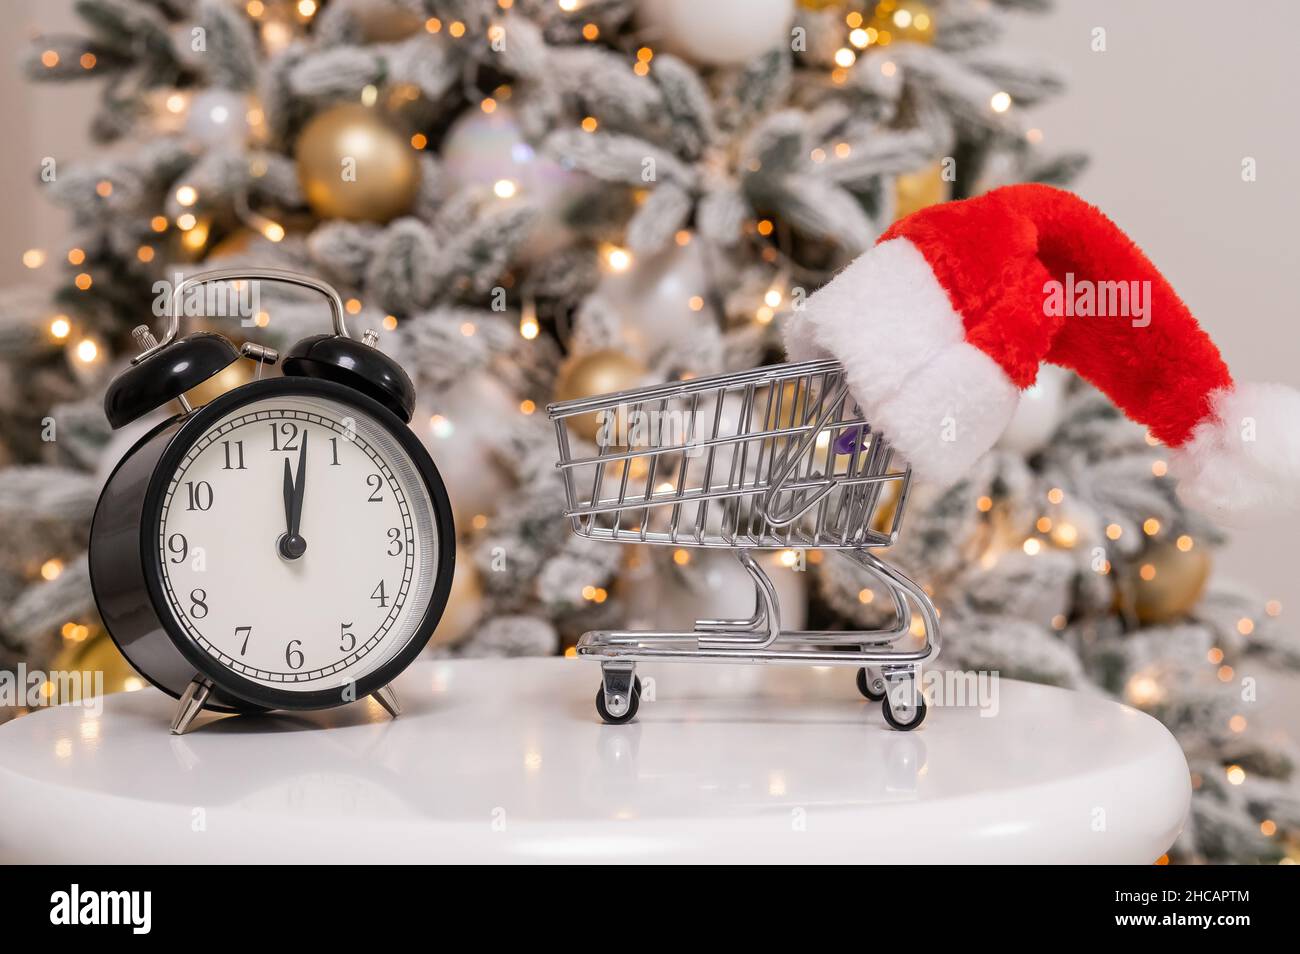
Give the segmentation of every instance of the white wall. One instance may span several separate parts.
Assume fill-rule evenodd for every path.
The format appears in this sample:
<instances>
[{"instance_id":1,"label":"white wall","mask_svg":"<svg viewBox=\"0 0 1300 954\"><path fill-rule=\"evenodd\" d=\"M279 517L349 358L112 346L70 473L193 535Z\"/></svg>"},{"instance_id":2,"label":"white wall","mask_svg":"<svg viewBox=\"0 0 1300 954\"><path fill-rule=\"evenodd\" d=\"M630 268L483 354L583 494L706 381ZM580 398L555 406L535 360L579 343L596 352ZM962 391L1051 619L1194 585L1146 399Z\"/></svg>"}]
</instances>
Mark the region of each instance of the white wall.
<instances>
[{"instance_id":1,"label":"white wall","mask_svg":"<svg viewBox=\"0 0 1300 954\"><path fill-rule=\"evenodd\" d=\"M1087 150L1094 162L1074 187L1133 236L1172 283L1218 344L1237 380L1273 380L1300 387L1300 305L1292 280L1300 277L1300 249L1293 237L1300 215L1295 163L1300 151L1300 53L1300 4L1289 0L1231 2L1200 0L1061 0L1048 16L1018 16L1006 35L1007 46L1046 57L1066 73L1068 93L1034 112L1048 147ZM1219 571L1256 584L1266 596L1278 598L1300 614L1296 540L1300 533L1300 517L1280 518L1265 528L1237 532L1219 560ZM1257 159L1258 181L1242 182L1241 161L1246 155ZM1107 51L1091 51L1092 30L1105 28Z\"/></svg>"}]
</instances>

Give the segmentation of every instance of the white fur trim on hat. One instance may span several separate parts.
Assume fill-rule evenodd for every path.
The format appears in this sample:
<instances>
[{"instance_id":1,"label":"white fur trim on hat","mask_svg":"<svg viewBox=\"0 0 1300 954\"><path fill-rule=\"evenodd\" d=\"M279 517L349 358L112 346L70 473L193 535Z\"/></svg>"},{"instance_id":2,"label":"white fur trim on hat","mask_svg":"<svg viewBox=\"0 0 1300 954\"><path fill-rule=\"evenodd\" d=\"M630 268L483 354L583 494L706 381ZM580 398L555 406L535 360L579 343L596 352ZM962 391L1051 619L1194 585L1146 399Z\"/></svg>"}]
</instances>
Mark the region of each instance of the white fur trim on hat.
<instances>
[{"instance_id":1,"label":"white fur trim on hat","mask_svg":"<svg viewBox=\"0 0 1300 954\"><path fill-rule=\"evenodd\" d=\"M844 365L853 395L870 420L915 468L919 479L948 485L962 476L1006 428L1018 402L1018 390L992 358L966 342L963 322L921 252L906 238L885 241L854 261L795 312L784 334L788 355L794 361L833 356Z\"/></svg>"},{"instance_id":2,"label":"white fur trim on hat","mask_svg":"<svg viewBox=\"0 0 1300 954\"><path fill-rule=\"evenodd\" d=\"M1224 522L1248 521L1270 515L1279 507L1300 507L1300 434L1295 423L1300 420L1300 393L1285 385L1246 383L1211 395L1214 416L1197 427L1188 441L1171 453L1172 474L1179 479L1179 494L1189 505Z\"/></svg>"}]
</instances>

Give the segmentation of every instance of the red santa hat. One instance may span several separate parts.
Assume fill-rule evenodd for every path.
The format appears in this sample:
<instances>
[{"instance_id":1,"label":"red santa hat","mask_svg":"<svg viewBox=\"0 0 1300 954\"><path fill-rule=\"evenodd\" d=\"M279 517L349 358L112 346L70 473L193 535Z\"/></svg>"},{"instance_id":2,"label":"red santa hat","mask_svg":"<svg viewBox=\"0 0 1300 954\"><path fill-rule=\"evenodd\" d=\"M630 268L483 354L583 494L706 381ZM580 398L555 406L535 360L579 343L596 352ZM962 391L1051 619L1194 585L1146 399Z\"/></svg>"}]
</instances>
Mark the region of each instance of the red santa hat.
<instances>
[{"instance_id":1,"label":"red santa hat","mask_svg":"<svg viewBox=\"0 0 1300 954\"><path fill-rule=\"evenodd\" d=\"M792 360L832 356L844 364L854 396L866 414L926 480L951 484L991 447L1008 425L1023 389L1032 385L1044 360L1071 369L1106 393L1116 405L1170 448L1172 470L1188 503L1221 518L1300 500L1300 394L1282 385L1235 385L1218 350L1153 264L1107 216L1071 193L1041 185L1017 185L992 191L980 197L928 207L901 220L793 314L785 342Z\"/></svg>"}]
</instances>

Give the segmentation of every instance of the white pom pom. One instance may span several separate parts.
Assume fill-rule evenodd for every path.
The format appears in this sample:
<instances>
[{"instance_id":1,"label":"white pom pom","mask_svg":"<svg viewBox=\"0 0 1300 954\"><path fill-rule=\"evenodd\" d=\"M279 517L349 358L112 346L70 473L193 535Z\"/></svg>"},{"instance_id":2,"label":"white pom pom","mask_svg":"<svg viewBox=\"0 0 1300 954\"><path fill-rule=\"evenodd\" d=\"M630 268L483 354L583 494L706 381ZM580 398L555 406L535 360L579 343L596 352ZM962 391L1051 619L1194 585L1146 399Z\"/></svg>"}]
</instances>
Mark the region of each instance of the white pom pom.
<instances>
[{"instance_id":1,"label":"white pom pom","mask_svg":"<svg viewBox=\"0 0 1300 954\"><path fill-rule=\"evenodd\" d=\"M1225 524L1253 522L1275 514L1279 508L1300 509L1300 392L1280 384L1239 384L1235 389L1216 392L1212 399L1215 417L1197 427L1190 440L1172 455L1173 474L1179 479L1179 494L1187 504Z\"/></svg>"}]
</instances>

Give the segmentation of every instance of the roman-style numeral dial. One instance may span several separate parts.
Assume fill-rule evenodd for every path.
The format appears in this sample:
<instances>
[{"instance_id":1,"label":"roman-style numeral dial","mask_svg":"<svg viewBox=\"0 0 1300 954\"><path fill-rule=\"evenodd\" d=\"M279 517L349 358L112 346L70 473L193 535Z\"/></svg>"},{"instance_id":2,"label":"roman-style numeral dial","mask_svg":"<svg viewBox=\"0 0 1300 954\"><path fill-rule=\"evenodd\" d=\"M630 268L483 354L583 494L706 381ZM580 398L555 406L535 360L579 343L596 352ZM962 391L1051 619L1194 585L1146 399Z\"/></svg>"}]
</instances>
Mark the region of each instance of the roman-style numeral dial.
<instances>
[{"instance_id":1,"label":"roman-style numeral dial","mask_svg":"<svg viewBox=\"0 0 1300 954\"><path fill-rule=\"evenodd\" d=\"M240 406L217 421L193 443L178 465L163 497L158 541L164 593L175 620L196 646L221 665L247 679L282 690L312 691L351 684L401 651L418 629L437 573L437 531L428 494L410 458L384 427L363 413L324 397L273 397Z\"/></svg>"}]
</instances>

